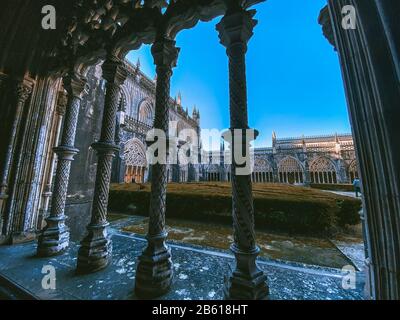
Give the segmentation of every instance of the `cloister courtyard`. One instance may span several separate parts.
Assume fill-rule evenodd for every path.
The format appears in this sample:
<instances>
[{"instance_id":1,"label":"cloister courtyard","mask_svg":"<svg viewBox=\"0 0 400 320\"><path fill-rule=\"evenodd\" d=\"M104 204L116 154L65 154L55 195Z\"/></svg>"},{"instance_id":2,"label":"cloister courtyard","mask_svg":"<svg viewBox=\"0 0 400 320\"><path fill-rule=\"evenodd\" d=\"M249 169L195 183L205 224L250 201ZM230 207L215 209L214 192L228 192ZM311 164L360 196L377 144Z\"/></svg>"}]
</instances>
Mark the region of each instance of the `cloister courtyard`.
<instances>
[{"instance_id":1,"label":"cloister courtyard","mask_svg":"<svg viewBox=\"0 0 400 320\"><path fill-rule=\"evenodd\" d=\"M0 16L0 299L79 300L400 300L400 151L399 144L400 58L399 0L78 0L2 0Z\"/></svg>"},{"instance_id":2,"label":"cloister courtyard","mask_svg":"<svg viewBox=\"0 0 400 320\"><path fill-rule=\"evenodd\" d=\"M256 240L261 249L258 264L267 271L271 281L271 299L363 299L365 286L364 265L364 244L360 219L361 201L344 185L342 191L323 190L283 184L261 184L254 184L256 227ZM148 227L148 200L146 196L150 190L150 184L123 183L111 185L109 210L110 232L115 244L112 265L93 280L93 276L77 275L74 270L76 262L74 243L61 260L54 258L48 260L35 258L36 244L30 243L0 249L3 289L18 286L20 290L13 294L19 298L62 299L137 299L132 292L136 262L135 254L143 247ZM167 213L166 228L168 235L168 244L173 250L175 280L171 290L163 299L223 299L222 278L218 279L228 268L233 257L228 249L233 242L229 183L206 182L202 183L172 183L168 185L168 205L171 211ZM43 278L42 266L47 264L56 266L58 287L50 293L41 287L39 279ZM348 283L345 277L354 272L354 284ZM9 258L12 252L18 252L19 259L15 261ZM26 267L32 268L33 273L25 271ZM297 221L292 215L302 216Z\"/></svg>"}]
</instances>

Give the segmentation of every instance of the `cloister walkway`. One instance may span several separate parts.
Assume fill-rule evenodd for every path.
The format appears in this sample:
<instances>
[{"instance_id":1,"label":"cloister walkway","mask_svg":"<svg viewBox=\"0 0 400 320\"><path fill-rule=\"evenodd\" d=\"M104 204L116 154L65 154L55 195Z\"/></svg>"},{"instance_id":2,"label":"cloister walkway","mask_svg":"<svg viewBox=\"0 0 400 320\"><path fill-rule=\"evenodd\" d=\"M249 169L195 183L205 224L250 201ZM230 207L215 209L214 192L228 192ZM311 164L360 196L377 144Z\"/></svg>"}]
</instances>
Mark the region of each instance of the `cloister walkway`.
<instances>
[{"instance_id":1,"label":"cloister walkway","mask_svg":"<svg viewBox=\"0 0 400 320\"><path fill-rule=\"evenodd\" d=\"M109 227L114 245L113 254L113 262L108 268L97 273L85 275L76 275L75 270L78 245L73 242L65 254L57 257L49 258L36 258L36 242L10 246L0 247L0 288L7 288L9 292L18 292L20 297L38 299L93 300L119 300L136 299L133 293L137 259L146 245L145 238L119 231L120 226L117 221ZM259 258L258 263L260 268L267 274L271 293L271 299L282 299L307 300L311 299L332 300L362 300L363 292L365 281L364 273L356 272L356 288L345 290L342 286L343 273L337 269ZM223 278L234 259L229 251L211 249L198 246L174 243L169 243L172 250L175 276L171 291L160 299L197 300L215 300L222 299ZM42 268L47 265L54 266L56 271L56 290L43 290L42 285Z\"/></svg>"}]
</instances>

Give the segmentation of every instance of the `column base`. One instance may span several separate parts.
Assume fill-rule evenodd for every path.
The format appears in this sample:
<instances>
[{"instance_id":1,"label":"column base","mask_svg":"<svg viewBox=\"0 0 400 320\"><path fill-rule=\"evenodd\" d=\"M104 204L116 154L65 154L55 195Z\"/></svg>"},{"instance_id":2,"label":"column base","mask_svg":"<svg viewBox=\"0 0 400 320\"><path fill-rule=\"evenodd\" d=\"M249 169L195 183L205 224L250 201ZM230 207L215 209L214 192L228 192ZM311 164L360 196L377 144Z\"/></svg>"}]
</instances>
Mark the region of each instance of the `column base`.
<instances>
[{"instance_id":1,"label":"column base","mask_svg":"<svg viewBox=\"0 0 400 320\"><path fill-rule=\"evenodd\" d=\"M232 244L231 249L236 258L236 267L234 271L231 266L230 274L225 278L224 293L225 300L263 300L269 298L269 289L266 275L257 267L256 260L260 250L258 247L249 252L242 251Z\"/></svg>"},{"instance_id":2,"label":"column base","mask_svg":"<svg viewBox=\"0 0 400 320\"><path fill-rule=\"evenodd\" d=\"M108 222L103 224L90 225L87 227L88 231L88 235L82 240L80 248L78 252L77 273L80 274L92 273L98 271L107 267L110 263L112 259L112 242L107 233L106 227L108 226Z\"/></svg>"},{"instance_id":3,"label":"column base","mask_svg":"<svg viewBox=\"0 0 400 320\"><path fill-rule=\"evenodd\" d=\"M148 237L148 245L139 258L139 262L137 267L136 274L135 292L138 297L149 298L156 298L161 296L168 292L171 286L173 277L171 250L165 244L166 235L165 233L158 236Z\"/></svg>"},{"instance_id":4,"label":"column base","mask_svg":"<svg viewBox=\"0 0 400 320\"><path fill-rule=\"evenodd\" d=\"M0 235L0 245L4 245L9 244L10 241L10 237L5 235Z\"/></svg>"},{"instance_id":5,"label":"column base","mask_svg":"<svg viewBox=\"0 0 400 320\"><path fill-rule=\"evenodd\" d=\"M49 217L46 219L47 225L41 233L38 239L37 255L42 257L46 257L58 255L63 253L68 248L69 244L69 230L65 223L66 216L59 217Z\"/></svg>"}]
</instances>

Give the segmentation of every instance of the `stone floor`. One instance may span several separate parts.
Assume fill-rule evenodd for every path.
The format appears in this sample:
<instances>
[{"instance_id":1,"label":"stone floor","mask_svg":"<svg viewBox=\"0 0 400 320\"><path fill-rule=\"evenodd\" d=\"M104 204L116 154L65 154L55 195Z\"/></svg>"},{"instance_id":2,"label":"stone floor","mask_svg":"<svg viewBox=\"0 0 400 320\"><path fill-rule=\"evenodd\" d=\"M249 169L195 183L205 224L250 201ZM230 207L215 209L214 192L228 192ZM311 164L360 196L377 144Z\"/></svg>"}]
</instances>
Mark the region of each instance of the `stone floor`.
<instances>
[{"instance_id":1,"label":"stone floor","mask_svg":"<svg viewBox=\"0 0 400 320\"><path fill-rule=\"evenodd\" d=\"M310 237L280 233L274 233L263 230L256 230L256 240L261 249L260 256L269 259L289 261L300 263L340 269L345 266L350 265L357 267L359 266L353 262L352 258L355 254L364 252L362 238L354 235L353 237L336 236L331 239L320 237ZM229 247L233 240L232 229L230 225L216 223L210 224L203 221L197 221L167 218L166 223L166 229L168 233L168 239L179 244L197 245L204 247L211 247L217 249L224 249ZM113 222L120 230L143 236L147 233L148 218L139 216L129 216L118 214L110 214L110 219L115 217L120 220ZM364 264L363 259L360 254L361 264ZM333 240L339 240L338 245ZM349 252L349 248L354 249Z\"/></svg>"},{"instance_id":2,"label":"stone floor","mask_svg":"<svg viewBox=\"0 0 400 320\"><path fill-rule=\"evenodd\" d=\"M0 246L0 276L24 290L37 299L81 299L85 300L100 299L136 299L133 293L136 265L136 261L146 243L143 237L119 231L119 224L110 227L113 243L113 262L107 269L94 274L79 276L75 274L77 244L72 244L67 252L62 256L51 258L41 258L35 257L36 242L12 246ZM362 272L356 272L356 288L344 290L342 286L343 275L339 269L335 269L302 264L270 260L263 258L258 261L260 267L265 271L268 277L272 299L292 299L296 300L307 299L347 300L362 299L365 279ZM228 251L206 248L198 246L170 243L172 250L175 275L171 292L160 299L176 299L197 300L222 299L222 289L224 277L233 258ZM54 266L56 271L56 290L43 290L42 285L42 268L47 265Z\"/></svg>"}]
</instances>

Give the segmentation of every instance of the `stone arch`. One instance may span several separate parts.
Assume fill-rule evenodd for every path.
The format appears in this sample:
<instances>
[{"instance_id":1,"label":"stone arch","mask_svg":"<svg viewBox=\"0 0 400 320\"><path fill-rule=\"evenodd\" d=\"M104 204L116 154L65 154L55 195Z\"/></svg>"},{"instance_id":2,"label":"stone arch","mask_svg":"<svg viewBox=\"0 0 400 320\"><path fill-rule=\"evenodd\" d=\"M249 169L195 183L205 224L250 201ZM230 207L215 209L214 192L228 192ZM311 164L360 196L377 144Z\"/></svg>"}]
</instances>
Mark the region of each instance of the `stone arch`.
<instances>
[{"instance_id":1,"label":"stone arch","mask_svg":"<svg viewBox=\"0 0 400 320\"><path fill-rule=\"evenodd\" d=\"M207 166L206 173L206 180L209 181L221 181L222 179L221 174L220 165L216 164L211 164Z\"/></svg>"},{"instance_id":2,"label":"stone arch","mask_svg":"<svg viewBox=\"0 0 400 320\"><path fill-rule=\"evenodd\" d=\"M263 157L259 156L255 156L254 158L254 162L252 176L252 181L256 183L274 182L273 181L273 169L271 165L268 160Z\"/></svg>"},{"instance_id":3,"label":"stone arch","mask_svg":"<svg viewBox=\"0 0 400 320\"><path fill-rule=\"evenodd\" d=\"M151 101L148 100L144 100L139 104L137 116L137 120L141 122L147 124L145 125L152 126L153 124L153 109L154 109L152 104Z\"/></svg>"},{"instance_id":4,"label":"stone arch","mask_svg":"<svg viewBox=\"0 0 400 320\"><path fill-rule=\"evenodd\" d=\"M348 170L348 176L350 180L350 182L351 184L354 180L359 178L358 167L357 160L353 160L349 165Z\"/></svg>"},{"instance_id":5,"label":"stone arch","mask_svg":"<svg viewBox=\"0 0 400 320\"><path fill-rule=\"evenodd\" d=\"M304 171L302 166L300 162L295 158L291 156L287 156L280 161L278 165L278 171L279 181L282 183L287 183L291 184L300 183L304 183Z\"/></svg>"},{"instance_id":6,"label":"stone arch","mask_svg":"<svg viewBox=\"0 0 400 320\"><path fill-rule=\"evenodd\" d=\"M124 84L122 87L121 85L120 96L121 94L120 101L120 110L125 112L127 114L125 115L131 116L132 112L131 100L131 96L126 86Z\"/></svg>"},{"instance_id":7,"label":"stone arch","mask_svg":"<svg viewBox=\"0 0 400 320\"><path fill-rule=\"evenodd\" d=\"M142 142L138 138L134 138L128 141L127 141L124 147L124 158L126 170L125 171L125 182L128 183L135 182L139 183L143 183L144 181L147 168L146 149Z\"/></svg>"},{"instance_id":8,"label":"stone arch","mask_svg":"<svg viewBox=\"0 0 400 320\"><path fill-rule=\"evenodd\" d=\"M338 183L337 175L337 171L335 166L332 160L324 156L320 156L313 160L310 165L310 175L311 183L327 184Z\"/></svg>"},{"instance_id":9,"label":"stone arch","mask_svg":"<svg viewBox=\"0 0 400 320\"><path fill-rule=\"evenodd\" d=\"M128 102L128 100L126 92L123 90L121 90L120 93L120 99L119 110L125 112L127 112Z\"/></svg>"}]
</instances>

